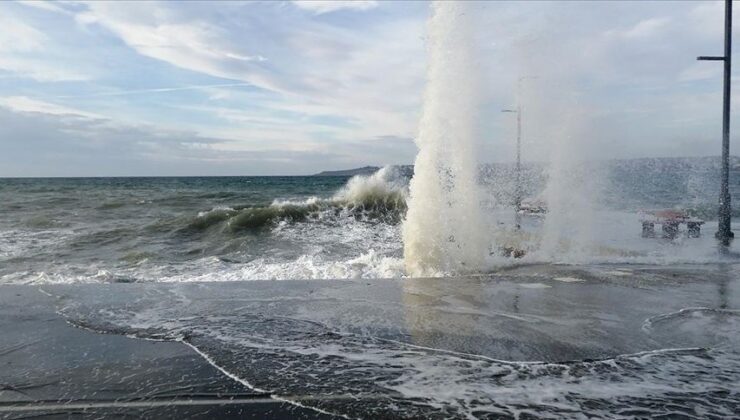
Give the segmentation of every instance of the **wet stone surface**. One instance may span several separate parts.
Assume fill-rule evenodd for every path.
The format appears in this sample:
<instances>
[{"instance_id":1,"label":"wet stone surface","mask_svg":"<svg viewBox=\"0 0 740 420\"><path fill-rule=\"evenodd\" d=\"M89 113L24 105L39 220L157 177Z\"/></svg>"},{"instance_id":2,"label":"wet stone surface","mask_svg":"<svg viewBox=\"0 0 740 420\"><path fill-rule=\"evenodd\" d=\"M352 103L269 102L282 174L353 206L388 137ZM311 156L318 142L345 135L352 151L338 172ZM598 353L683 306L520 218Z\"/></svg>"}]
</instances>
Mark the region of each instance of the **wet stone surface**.
<instances>
[{"instance_id":1,"label":"wet stone surface","mask_svg":"<svg viewBox=\"0 0 740 420\"><path fill-rule=\"evenodd\" d=\"M56 313L55 298L42 294L36 287L2 286L0 292L0 419L34 418L220 418L331 418L270 398L269 394L260 393L227 377L191 348L179 342L150 341L113 334L105 334L74 327Z\"/></svg>"}]
</instances>

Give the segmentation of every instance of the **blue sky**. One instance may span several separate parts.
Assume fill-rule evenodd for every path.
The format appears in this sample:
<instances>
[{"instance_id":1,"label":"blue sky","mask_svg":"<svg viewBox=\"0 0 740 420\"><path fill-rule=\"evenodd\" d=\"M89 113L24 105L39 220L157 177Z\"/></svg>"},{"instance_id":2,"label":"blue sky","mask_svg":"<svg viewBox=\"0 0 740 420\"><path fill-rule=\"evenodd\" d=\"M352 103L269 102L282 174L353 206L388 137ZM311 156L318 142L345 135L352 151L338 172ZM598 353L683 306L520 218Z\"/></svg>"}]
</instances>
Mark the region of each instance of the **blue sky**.
<instances>
[{"instance_id":1,"label":"blue sky","mask_svg":"<svg viewBox=\"0 0 740 420\"><path fill-rule=\"evenodd\" d=\"M426 68L425 27L430 5L425 2L291 2L0 2L0 176L226 175L301 174L360 166L412 163L416 152L414 139L422 104ZM476 50L480 55L482 161L508 161L513 157L513 122L509 115L498 112L520 101L525 110L525 159L545 160L560 137L578 137L585 157L702 156L719 154L721 64L695 61L697 55L722 55L722 2L484 2L471 6L476 14ZM516 80L521 76L535 76L518 91Z\"/></svg>"}]
</instances>

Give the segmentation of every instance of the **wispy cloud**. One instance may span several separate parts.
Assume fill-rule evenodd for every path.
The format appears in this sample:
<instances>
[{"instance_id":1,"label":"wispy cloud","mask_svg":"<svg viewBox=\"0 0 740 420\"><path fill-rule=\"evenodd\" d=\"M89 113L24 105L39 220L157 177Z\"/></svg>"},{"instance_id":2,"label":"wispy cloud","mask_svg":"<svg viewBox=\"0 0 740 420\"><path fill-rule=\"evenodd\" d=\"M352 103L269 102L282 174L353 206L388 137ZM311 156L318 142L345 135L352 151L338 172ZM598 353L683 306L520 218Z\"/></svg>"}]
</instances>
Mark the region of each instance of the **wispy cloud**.
<instances>
[{"instance_id":1,"label":"wispy cloud","mask_svg":"<svg viewBox=\"0 0 740 420\"><path fill-rule=\"evenodd\" d=\"M61 116L67 116L91 118L102 118L100 115L64 106L30 98L23 96L12 96L8 97L0 97L0 106L1 106L16 112L37 113Z\"/></svg>"},{"instance_id":2,"label":"wispy cloud","mask_svg":"<svg viewBox=\"0 0 740 420\"><path fill-rule=\"evenodd\" d=\"M612 30L607 32L607 34L630 39L639 39L654 36L667 29L672 20L670 17L655 17L653 18L645 19L630 27L622 30Z\"/></svg>"},{"instance_id":3,"label":"wispy cloud","mask_svg":"<svg viewBox=\"0 0 740 420\"><path fill-rule=\"evenodd\" d=\"M120 96L155 93L162 93L177 92L193 90L207 90L213 88L223 88L246 87L253 86L248 83L222 83L220 84L198 85L170 87L139 89L123 90L104 92L91 93L83 95L60 95L55 97L62 99L81 98L87 98L111 96Z\"/></svg>"},{"instance_id":4,"label":"wispy cloud","mask_svg":"<svg viewBox=\"0 0 740 420\"><path fill-rule=\"evenodd\" d=\"M0 16L0 25L3 29L0 33L0 52L8 53L9 52L25 52L38 51L42 49L48 38L39 30L30 25L26 24L11 13L2 13Z\"/></svg>"},{"instance_id":5,"label":"wispy cloud","mask_svg":"<svg viewBox=\"0 0 740 420\"><path fill-rule=\"evenodd\" d=\"M424 57L422 40L424 15L366 24L369 38L360 36L354 31L344 27L314 23L299 14L290 14L278 5L269 4L258 14L232 6L231 13L241 16L236 26L227 21L215 26L216 17L222 12L212 9L175 13L169 6L144 3L121 5L114 3L94 3L85 14L87 23L102 26L112 31L137 52L181 68L225 79L238 80L279 95L273 102L281 109L316 115L332 114L344 118L363 120L362 130L354 136L398 134L409 135L413 129L423 81ZM242 34L251 28L261 28L255 39L244 38ZM243 57L266 57L258 60L244 60ZM384 77L390 72L395 73L393 78ZM237 44L236 39L245 40Z\"/></svg>"},{"instance_id":6,"label":"wispy cloud","mask_svg":"<svg viewBox=\"0 0 740 420\"><path fill-rule=\"evenodd\" d=\"M57 2L45 0L16 0L16 2L25 6L42 10L49 12L59 13L64 14L70 14L73 13L64 8Z\"/></svg>"},{"instance_id":7,"label":"wispy cloud","mask_svg":"<svg viewBox=\"0 0 740 420\"><path fill-rule=\"evenodd\" d=\"M349 10L362 11L372 9L378 6L378 2L374 0L294 0L293 3L300 8L310 11L316 14L321 14L333 12L341 10Z\"/></svg>"}]
</instances>

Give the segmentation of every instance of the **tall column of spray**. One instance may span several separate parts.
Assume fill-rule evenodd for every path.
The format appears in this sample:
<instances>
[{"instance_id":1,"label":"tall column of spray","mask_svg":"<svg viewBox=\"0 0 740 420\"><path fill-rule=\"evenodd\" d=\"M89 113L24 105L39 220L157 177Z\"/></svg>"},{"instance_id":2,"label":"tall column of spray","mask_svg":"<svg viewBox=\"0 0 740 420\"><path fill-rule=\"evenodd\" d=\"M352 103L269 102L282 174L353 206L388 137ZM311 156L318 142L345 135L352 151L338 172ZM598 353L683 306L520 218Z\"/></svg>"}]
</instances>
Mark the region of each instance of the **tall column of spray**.
<instances>
[{"instance_id":1,"label":"tall column of spray","mask_svg":"<svg viewBox=\"0 0 740 420\"><path fill-rule=\"evenodd\" d=\"M419 149L411 182L407 215L403 226L404 256L407 273L412 276L419 276L476 271L481 269L488 251L488 239L481 215L479 187L477 181L478 170L476 124L479 105L479 82L471 20L474 13L470 2L435 2L428 25L428 46L429 56L428 77L424 100L423 111L416 142Z\"/></svg>"},{"instance_id":2,"label":"tall column of spray","mask_svg":"<svg viewBox=\"0 0 740 420\"><path fill-rule=\"evenodd\" d=\"M600 235L596 211L603 185L600 165L587 160L590 137L581 127L587 119L586 114L573 105L569 105L563 101L559 128L551 130L552 135L551 140L553 148L550 154L547 185L543 194L548 206L548 211L542 227L542 237L539 256L547 261L571 263L589 263L599 251L596 240Z\"/></svg>"}]
</instances>

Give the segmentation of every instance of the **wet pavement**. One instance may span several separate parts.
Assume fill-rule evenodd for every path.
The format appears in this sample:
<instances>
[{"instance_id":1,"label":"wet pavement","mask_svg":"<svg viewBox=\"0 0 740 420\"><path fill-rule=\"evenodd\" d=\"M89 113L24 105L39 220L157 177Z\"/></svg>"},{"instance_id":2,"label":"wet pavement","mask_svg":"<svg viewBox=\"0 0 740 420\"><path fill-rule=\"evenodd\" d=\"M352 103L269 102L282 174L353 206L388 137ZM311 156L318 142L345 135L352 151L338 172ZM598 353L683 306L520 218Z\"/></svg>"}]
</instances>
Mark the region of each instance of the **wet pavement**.
<instances>
[{"instance_id":1,"label":"wet pavement","mask_svg":"<svg viewBox=\"0 0 740 420\"><path fill-rule=\"evenodd\" d=\"M532 265L515 267L492 275L456 278L337 281L280 281L14 286L0 286L0 367L0 418L17 418L42 415L164 417L317 418L331 415L373 418L642 417L728 418L739 413L740 353L740 278L737 265L706 264L674 266L605 265L583 266Z\"/></svg>"}]
</instances>

